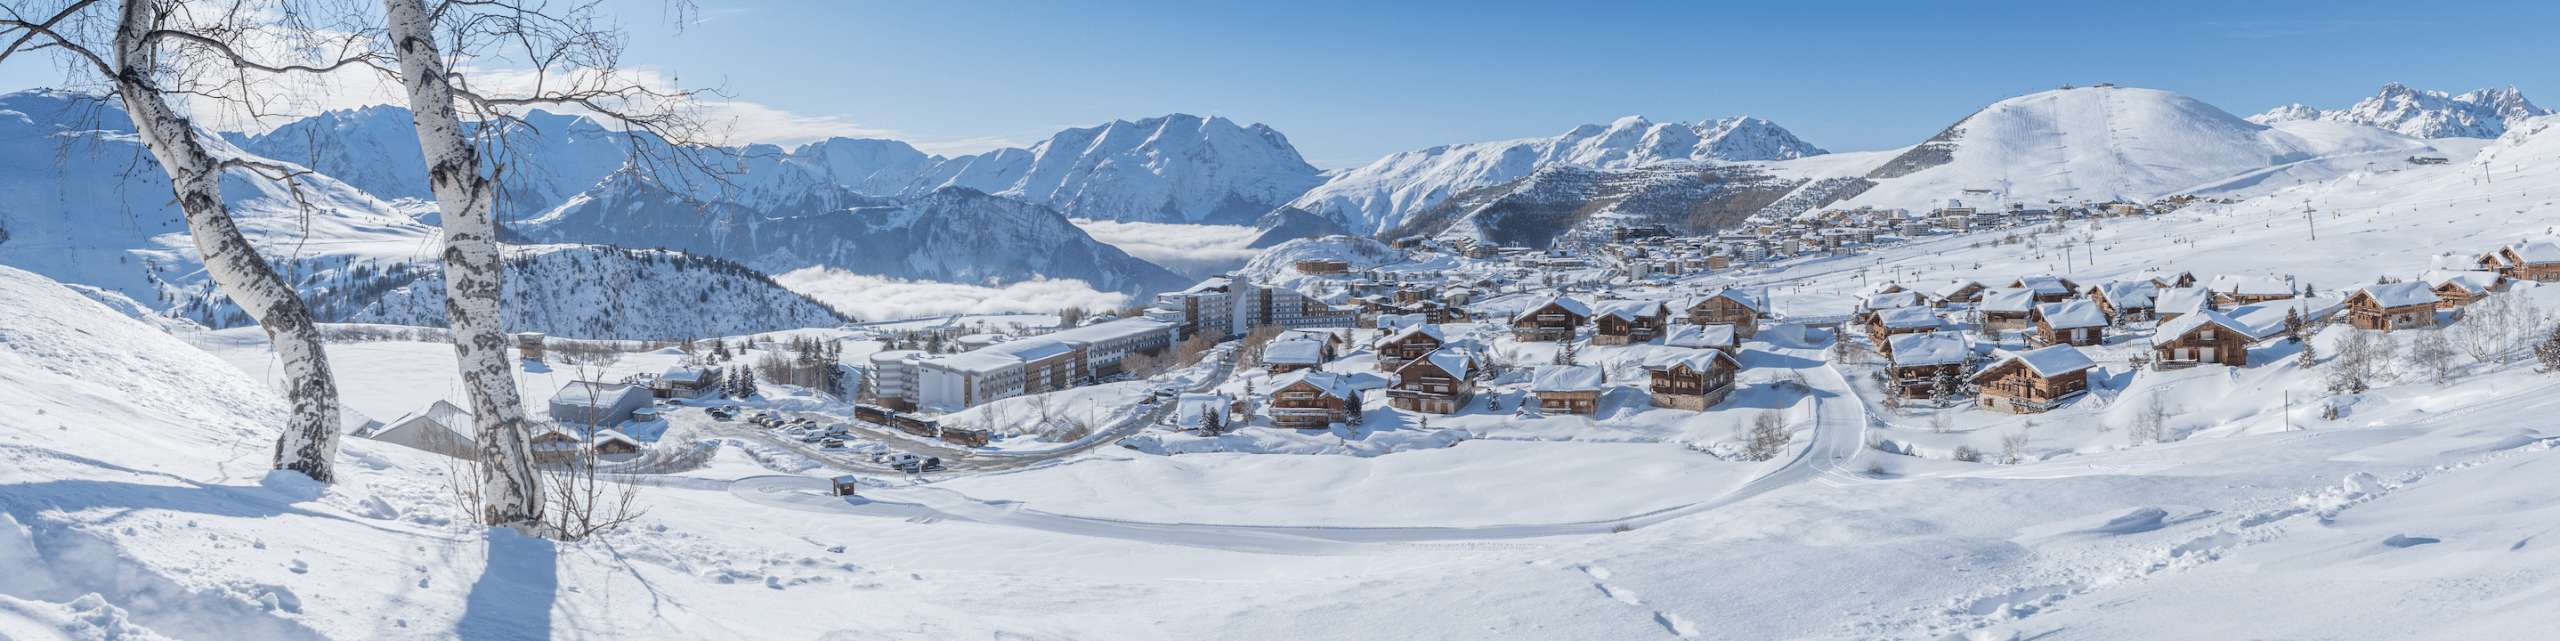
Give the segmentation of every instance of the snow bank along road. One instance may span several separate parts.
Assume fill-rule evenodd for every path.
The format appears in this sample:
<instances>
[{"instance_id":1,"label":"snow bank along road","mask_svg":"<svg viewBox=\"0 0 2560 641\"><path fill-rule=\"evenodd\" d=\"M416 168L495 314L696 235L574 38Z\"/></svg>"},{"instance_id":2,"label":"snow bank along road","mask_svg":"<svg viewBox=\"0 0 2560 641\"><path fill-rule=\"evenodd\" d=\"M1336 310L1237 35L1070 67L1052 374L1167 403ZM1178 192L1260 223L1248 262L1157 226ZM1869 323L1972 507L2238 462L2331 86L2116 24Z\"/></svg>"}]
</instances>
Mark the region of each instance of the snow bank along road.
<instances>
[{"instance_id":1,"label":"snow bank along road","mask_svg":"<svg viewBox=\"0 0 2560 641\"><path fill-rule=\"evenodd\" d=\"M1823 360L1819 347L1777 343L1763 358L1800 374L1808 386L1813 418L1807 444L1781 466L1714 499L1617 519L1547 524L1513 524L1460 527L1363 527L1259 526L1145 522L1064 515L1022 508L1020 503L989 504L952 491L928 487L865 489L862 497L828 497L829 482L804 476L765 476L740 479L727 487L733 495L756 504L795 510L910 519L946 518L1071 534L1263 553L1300 554L1353 554L1384 544L1531 538L1551 536L1601 534L1621 528L1643 527L1732 504L1779 488L1811 480L1834 484L1858 478L1845 467L1857 455L1868 419L1861 402L1852 393L1846 380Z\"/></svg>"}]
</instances>

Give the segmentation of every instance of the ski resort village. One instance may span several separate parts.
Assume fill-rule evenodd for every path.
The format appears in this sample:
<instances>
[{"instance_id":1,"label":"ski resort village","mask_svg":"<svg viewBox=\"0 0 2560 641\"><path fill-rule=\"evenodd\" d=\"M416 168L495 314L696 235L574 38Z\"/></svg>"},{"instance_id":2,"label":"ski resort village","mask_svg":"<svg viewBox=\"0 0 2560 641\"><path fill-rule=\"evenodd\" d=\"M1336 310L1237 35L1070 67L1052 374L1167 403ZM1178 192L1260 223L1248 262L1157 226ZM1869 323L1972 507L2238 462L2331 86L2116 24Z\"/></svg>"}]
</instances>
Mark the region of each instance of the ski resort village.
<instances>
[{"instance_id":1,"label":"ski resort village","mask_svg":"<svg viewBox=\"0 0 2560 641\"><path fill-rule=\"evenodd\" d=\"M2560 118L2513 87L2453 93L2389 84L2359 100L2233 111L2172 90L2082 82L1928 97L1963 105L1859 151L1828 151L1761 117L1540 124L1551 136L1359 152L1352 138L1405 134L1306 115L1329 157L1267 125L1177 113L1126 121L988 100L1093 126L963 142L869 129L793 138L757 127L849 127L616 67L626 36L601 8L395 0L342 17L305 4L127 0L2 5L0 71L51 74L0 99L0 640L301 639L2548 639L2560 605ZM730 29L724 6L698 8L710 38Z\"/></svg>"}]
</instances>

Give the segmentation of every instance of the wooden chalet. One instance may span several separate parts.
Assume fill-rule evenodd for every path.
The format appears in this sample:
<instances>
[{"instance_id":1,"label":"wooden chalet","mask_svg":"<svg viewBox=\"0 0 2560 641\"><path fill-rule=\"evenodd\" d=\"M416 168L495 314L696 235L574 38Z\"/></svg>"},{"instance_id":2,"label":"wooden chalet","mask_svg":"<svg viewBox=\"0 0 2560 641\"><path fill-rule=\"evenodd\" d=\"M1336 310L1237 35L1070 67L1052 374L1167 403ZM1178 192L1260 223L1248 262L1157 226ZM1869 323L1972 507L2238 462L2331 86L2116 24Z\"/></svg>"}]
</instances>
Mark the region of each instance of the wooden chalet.
<instances>
[{"instance_id":1,"label":"wooden chalet","mask_svg":"<svg viewBox=\"0 0 2560 641\"><path fill-rule=\"evenodd\" d=\"M1689 306L1685 311L1690 324L1699 326L1720 325L1732 326L1736 335L1744 339L1755 337L1757 323L1770 313L1765 290L1752 288L1723 290Z\"/></svg>"},{"instance_id":2,"label":"wooden chalet","mask_svg":"<svg viewBox=\"0 0 2560 641\"><path fill-rule=\"evenodd\" d=\"M2110 324L2108 319L2092 301L2067 301L2037 305L2030 314L2035 327L2034 338L2039 345L2053 345L2094 346L2105 344L2105 333Z\"/></svg>"},{"instance_id":3,"label":"wooden chalet","mask_svg":"<svg viewBox=\"0 0 2560 641\"><path fill-rule=\"evenodd\" d=\"M1979 388L1978 405L1984 409L2012 413L2040 413L2060 406L2087 393L2087 376L2097 365L2072 345L2054 345L2008 356L1971 376Z\"/></svg>"},{"instance_id":4,"label":"wooden chalet","mask_svg":"<svg viewBox=\"0 0 2560 641\"><path fill-rule=\"evenodd\" d=\"M1604 390L1604 374L1600 368L1587 366L1548 366L1538 368L1532 381L1531 390L1537 397L1542 411L1578 414L1590 414L1597 411L1599 398Z\"/></svg>"},{"instance_id":5,"label":"wooden chalet","mask_svg":"<svg viewBox=\"0 0 2560 641\"><path fill-rule=\"evenodd\" d=\"M1995 331L2025 329L2033 326L2030 316L2037 302L2036 293L2032 290L2017 288L2004 288L1985 291L1976 309L1980 311L1986 328Z\"/></svg>"},{"instance_id":6,"label":"wooden chalet","mask_svg":"<svg viewBox=\"0 0 2560 641\"><path fill-rule=\"evenodd\" d=\"M1651 406L1692 411L1703 411L1723 401L1733 389L1740 367L1737 360L1723 352L1711 350L1701 350L1693 353L1658 356L1645 363L1649 379L1648 388Z\"/></svg>"},{"instance_id":7,"label":"wooden chalet","mask_svg":"<svg viewBox=\"0 0 2560 641\"><path fill-rule=\"evenodd\" d=\"M2296 296L2296 291L2289 278L2226 276L2216 276L2209 287L2216 305L2227 306L2250 305L2275 300L2289 299Z\"/></svg>"},{"instance_id":8,"label":"wooden chalet","mask_svg":"<svg viewBox=\"0 0 2560 641\"><path fill-rule=\"evenodd\" d=\"M1929 307L1902 307L1875 311L1868 318L1866 330L1876 349L1889 355L1891 348L1890 337L1901 334L1924 333L1937 331L1945 325Z\"/></svg>"},{"instance_id":9,"label":"wooden chalet","mask_svg":"<svg viewBox=\"0 0 2560 641\"><path fill-rule=\"evenodd\" d=\"M2197 279L2191 272L2181 271L2171 274L2152 278L2150 282L2158 289L2167 289L2192 287Z\"/></svg>"},{"instance_id":10,"label":"wooden chalet","mask_svg":"<svg viewBox=\"0 0 2560 641\"><path fill-rule=\"evenodd\" d=\"M1513 318L1510 323L1516 339L1524 342L1537 341L1557 341L1572 336L1578 328L1586 324L1593 313L1591 308L1581 301L1570 297L1557 297L1531 306Z\"/></svg>"},{"instance_id":11,"label":"wooden chalet","mask_svg":"<svg viewBox=\"0 0 2560 641\"><path fill-rule=\"evenodd\" d=\"M2432 288L2438 299L2437 306L2438 310L2450 310L2463 308L2491 293L2505 290L2508 278L2493 272L2459 272L2435 279L2438 283Z\"/></svg>"},{"instance_id":12,"label":"wooden chalet","mask_svg":"<svg viewBox=\"0 0 2560 641\"><path fill-rule=\"evenodd\" d=\"M1739 356L1739 342L1734 325L1674 325L1665 333L1662 344L1668 347L1695 349L1710 349L1722 352L1730 356Z\"/></svg>"},{"instance_id":13,"label":"wooden chalet","mask_svg":"<svg viewBox=\"0 0 2560 641\"><path fill-rule=\"evenodd\" d=\"M590 446L598 457L618 457L637 454L646 447L638 440L622 432L614 430L602 430L597 432Z\"/></svg>"},{"instance_id":14,"label":"wooden chalet","mask_svg":"<svg viewBox=\"0 0 2560 641\"><path fill-rule=\"evenodd\" d=\"M1388 392L1391 405L1402 410L1439 414L1452 414L1461 411L1472 398L1479 366L1471 354L1464 350L1451 348L1439 350L1410 361L1395 371L1395 380Z\"/></svg>"},{"instance_id":15,"label":"wooden chalet","mask_svg":"<svg viewBox=\"0 0 2560 641\"><path fill-rule=\"evenodd\" d=\"M1285 429L1324 429L1344 420L1350 400L1360 393L1350 375L1313 371L1297 371L1272 380L1271 401L1266 411L1274 427Z\"/></svg>"},{"instance_id":16,"label":"wooden chalet","mask_svg":"<svg viewBox=\"0 0 2560 641\"><path fill-rule=\"evenodd\" d=\"M2111 318L2120 316L2129 320L2147 320L2155 315L2155 300L2159 289L2152 281L2126 281L2092 286L2085 292L2085 298L2098 305L2100 310Z\"/></svg>"},{"instance_id":17,"label":"wooden chalet","mask_svg":"<svg viewBox=\"0 0 2560 641\"><path fill-rule=\"evenodd\" d=\"M2549 242L2530 242L2503 247L2484 255L2476 261L2481 267L2513 280L2528 280L2542 282L2560 281L2560 244Z\"/></svg>"},{"instance_id":18,"label":"wooden chalet","mask_svg":"<svg viewBox=\"0 0 2560 641\"><path fill-rule=\"evenodd\" d=\"M1661 335L1664 329L1670 325L1668 306L1659 301L1614 300L1594 304L1592 344L1597 345L1630 345L1650 342Z\"/></svg>"},{"instance_id":19,"label":"wooden chalet","mask_svg":"<svg viewBox=\"0 0 2560 641\"><path fill-rule=\"evenodd\" d=\"M1381 339L1373 347L1379 371L1395 371L1406 363L1441 349L1448 341L1438 325L1422 324L1408 325Z\"/></svg>"},{"instance_id":20,"label":"wooden chalet","mask_svg":"<svg viewBox=\"0 0 2560 641\"><path fill-rule=\"evenodd\" d=\"M2432 288L2422 280L2366 286L2349 295L2343 303L2351 325L2359 329L2390 331L2398 329L2436 326L2436 311L2439 300Z\"/></svg>"},{"instance_id":21,"label":"wooden chalet","mask_svg":"<svg viewBox=\"0 0 2560 641\"><path fill-rule=\"evenodd\" d=\"M2249 368L2249 346L2260 338L2245 324L2219 311L2200 310L2160 324L2154 339L2155 360L2163 370L2202 364L2221 364Z\"/></svg>"},{"instance_id":22,"label":"wooden chalet","mask_svg":"<svg viewBox=\"0 0 2560 641\"><path fill-rule=\"evenodd\" d=\"M2050 275L2040 275L2018 278L2008 286L2014 289L2023 289L2034 290L2037 303L2050 303L2063 301L2073 297L2080 288L2077 284L2067 279Z\"/></svg>"},{"instance_id":23,"label":"wooden chalet","mask_svg":"<svg viewBox=\"0 0 2560 641\"><path fill-rule=\"evenodd\" d=\"M1887 384L1905 398L1924 398L1932 395L1941 377L1962 377L1964 367L1972 355L1972 349L1960 332L1929 332L1892 335L1889 341L1890 364L1887 374Z\"/></svg>"}]
</instances>

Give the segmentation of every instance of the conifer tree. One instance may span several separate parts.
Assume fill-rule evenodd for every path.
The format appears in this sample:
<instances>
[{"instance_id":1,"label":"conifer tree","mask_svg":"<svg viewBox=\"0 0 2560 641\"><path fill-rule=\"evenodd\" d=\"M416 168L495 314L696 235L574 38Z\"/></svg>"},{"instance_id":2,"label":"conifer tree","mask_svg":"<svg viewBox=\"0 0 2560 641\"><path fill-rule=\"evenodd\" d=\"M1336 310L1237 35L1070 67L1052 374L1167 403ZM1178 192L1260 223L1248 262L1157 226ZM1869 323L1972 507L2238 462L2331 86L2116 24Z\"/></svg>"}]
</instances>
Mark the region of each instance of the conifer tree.
<instances>
[{"instance_id":1,"label":"conifer tree","mask_svg":"<svg viewBox=\"0 0 2560 641\"><path fill-rule=\"evenodd\" d=\"M751 366L741 365L734 376L736 398L743 399L755 396L758 392L755 372Z\"/></svg>"}]
</instances>

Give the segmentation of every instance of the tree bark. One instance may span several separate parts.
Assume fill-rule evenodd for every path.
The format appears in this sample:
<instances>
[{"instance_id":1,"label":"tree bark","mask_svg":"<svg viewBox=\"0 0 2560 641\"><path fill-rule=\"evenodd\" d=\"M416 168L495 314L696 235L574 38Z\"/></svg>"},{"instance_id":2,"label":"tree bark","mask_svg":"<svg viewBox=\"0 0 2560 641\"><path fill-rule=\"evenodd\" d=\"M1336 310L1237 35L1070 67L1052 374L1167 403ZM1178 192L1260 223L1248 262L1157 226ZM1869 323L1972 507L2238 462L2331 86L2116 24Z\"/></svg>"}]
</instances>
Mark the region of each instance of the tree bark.
<instances>
[{"instance_id":1,"label":"tree bark","mask_svg":"<svg viewBox=\"0 0 2560 641\"><path fill-rule=\"evenodd\" d=\"M334 482L333 462L338 448L339 410L338 395L319 331L300 295L262 258L237 227L220 192L223 163L208 153L191 122L164 100L155 79L159 59L155 44L144 35L156 28L168 7L164 0L125 0L114 42L115 86L139 137L168 175L200 257L212 279L266 331L287 375L291 414L275 449L274 469L298 471L324 484Z\"/></svg>"},{"instance_id":2,"label":"tree bark","mask_svg":"<svg viewBox=\"0 0 2560 641\"><path fill-rule=\"evenodd\" d=\"M524 415L500 315L502 268L493 217L494 187L482 173L478 151L465 131L454 103L456 96L434 37L432 16L424 0L385 0L391 39L446 234L442 258L447 294L447 309L460 371L475 416L484 525L511 527L527 534L537 534L546 508L530 452L530 426Z\"/></svg>"}]
</instances>

